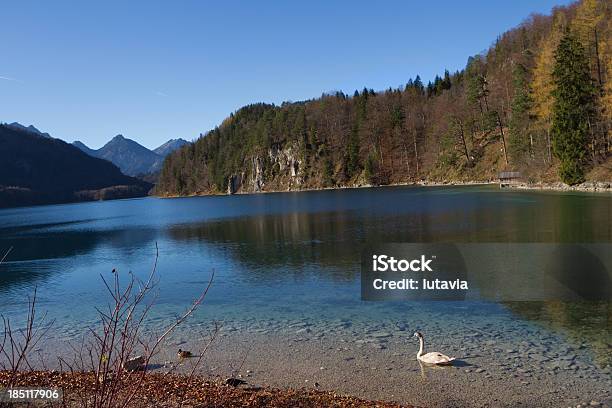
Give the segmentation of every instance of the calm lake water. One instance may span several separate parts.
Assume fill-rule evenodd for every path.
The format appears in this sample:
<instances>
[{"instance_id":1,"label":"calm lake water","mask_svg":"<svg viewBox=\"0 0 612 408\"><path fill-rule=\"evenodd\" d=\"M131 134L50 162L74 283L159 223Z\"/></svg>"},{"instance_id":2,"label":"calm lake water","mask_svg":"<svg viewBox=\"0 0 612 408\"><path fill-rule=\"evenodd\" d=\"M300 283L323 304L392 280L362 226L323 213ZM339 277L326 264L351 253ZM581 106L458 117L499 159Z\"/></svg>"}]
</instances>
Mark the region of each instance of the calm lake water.
<instances>
[{"instance_id":1,"label":"calm lake water","mask_svg":"<svg viewBox=\"0 0 612 408\"><path fill-rule=\"evenodd\" d=\"M501 191L488 187L399 187L291 193L162 199L149 198L0 210L0 251L14 248L0 268L0 311L15 320L22 318L27 298L37 286L39 295L39 308L56 320L54 331L59 338L75 338L96 321L95 307L108 301L100 275L111 277L112 268L145 277L154 263L156 242L159 248L159 291L151 325L178 314L192 301L207 283L213 269L216 277L205 303L190 324L204 324L214 319L236 328L274 327L281 329L302 322L321 327L348 325L366 327L383 323L403 325L412 330L435 321L440 326L465 324L476 330L490 331L533 326L561 340L565 346L586 347L600 367L610 363L612 309L609 302L590 303L534 302L499 303L479 301L451 302L361 302L359 285L361 248L367 245L388 242L561 242L612 243L612 197L604 194L555 193Z\"/></svg>"}]
</instances>

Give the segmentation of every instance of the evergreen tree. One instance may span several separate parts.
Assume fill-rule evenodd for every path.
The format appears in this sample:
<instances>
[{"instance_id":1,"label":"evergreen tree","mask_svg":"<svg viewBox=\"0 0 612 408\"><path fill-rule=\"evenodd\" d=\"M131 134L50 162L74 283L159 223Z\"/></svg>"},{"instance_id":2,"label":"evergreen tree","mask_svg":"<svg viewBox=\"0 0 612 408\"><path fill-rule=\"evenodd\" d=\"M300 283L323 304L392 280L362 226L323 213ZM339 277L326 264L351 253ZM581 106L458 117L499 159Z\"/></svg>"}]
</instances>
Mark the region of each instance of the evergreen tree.
<instances>
[{"instance_id":1,"label":"evergreen tree","mask_svg":"<svg viewBox=\"0 0 612 408\"><path fill-rule=\"evenodd\" d=\"M325 187L329 187L333 186L334 183L333 178L333 165L331 159L328 157L326 157L323 162L323 173L322 180L323 184Z\"/></svg>"},{"instance_id":2,"label":"evergreen tree","mask_svg":"<svg viewBox=\"0 0 612 408\"><path fill-rule=\"evenodd\" d=\"M588 60L581 44L570 31L566 30L555 53L555 63L553 71L553 79L555 87L553 94L554 100L552 114L552 129L554 154L560 159L560 177L566 184L574 185L584 181L584 165L588 135L595 105L595 89L591 80Z\"/></svg>"},{"instance_id":3,"label":"evergreen tree","mask_svg":"<svg viewBox=\"0 0 612 408\"><path fill-rule=\"evenodd\" d=\"M528 151L533 155L533 138L530 131L532 100L527 79L527 70L522 64L517 64L513 72L514 96L511 105L511 117L509 123L510 134L509 139L510 151L513 158L519 159Z\"/></svg>"},{"instance_id":4,"label":"evergreen tree","mask_svg":"<svg viewBox=\"0 0 612 408\"><path fill-rule=\"evenodd\" d=\"M421 93L423 93L424 89L424 86L422 81L419 75L417 75L414 81L414 87Z\"/></svg>"},{"instance_id":5,"label":"evergreen tree","mask_svg":"<svg viewBox=\"0 0 612 408\"><path fill-rule=\"evenodd\" d=\"M434 80L433 87L434 96L440 94L443 89L443 82L442 78L438 75L437 74Z\"/></svg>"},{"instance_id":6,"label":"evergreen tree","mask_svg":"<svg viewBox=\"0 0 612 408\"><path fill-rule=\"evenodd\" d=\"M365 166L364 170L366 179L370 184L375 184L375 178L377 162L375 155L372 151L371 151L366 160Z\"/></svg>"},{"instance_id":7,"label":"evergreen tree","mask_svg":"<svg viewBox=\"0 0 612 408\"><path fill-rule=\"evenodd\" d=\"M535 59L535 66L532 72L533 80L531 86L533 93L533 101L532 114L535 116L534 127L539 130L542 139L545 139L547 161L550 163L552 158L552 148L550 138L550 130L552 118L552 107L554 100L552 94L554 87L552 73L554 62L554 53L558 45L567 24L566 17L563 11L560 10L554 13L552 26L549 35L542 40L538 47L539 51Z\"/></svg>"},{"instance_id":8,"label":"evergreen tree","mask_svg":"<svg viewBox=\"0 0 612 408\"><path fill-rule=\"evenodd\" d=\"M352 177L353 175L361 170L361 165L359 155L360 148L359 131L359 127L358 123L355 123L349 141L347 148L346 157L346 174L348 178Z\"/></svg>"},{"instance_id":9,"label":"evergreen tree","mask_svg":"<svg viewBox=\"0 0 612 408\"><path fill-rule=\"evenodd\" d=\"M466 86L465 95L469 104L477 106L481 114L484 114L488 109L487 99L488 93L486 77L486 68L485 63L480 55L478 55L468 58L468 61L465 72L466 80Z\"/></svg>"},{"instance_id":10,"label":"evergreen tree","mask_svg":"<svg viewBox=\"0 0 612 408\"><path fill-rule=\"evenodd\" d=\"M434 96L435 92L435 89L434 84L430 81L429 81L426 88L427 92L427 96L430 97Z\"/></svg>"},{"instance_id":11,"label":"evergreen tree","mask_svg":"<svg viewBox=\"0 0 612 408\"><path fill-rule=\"evenodd\" d=\"M412 79L409 79L409 80L406 85L405 87L405 91L409 91L408 90L413 88L414 87L414 83Z\"/></svg>"},{"instance_id":12,"label":"evergreen tree","mask_svg":"<svg viewBox=\"0 0 612 408\"><path fill-rule=\"evenodd\" d=\"M448 70L445 70L444 77L441 84L441 89L443 90L447 90L451 88L451 81L450 74Z\"/></svg>"}]
</instances>

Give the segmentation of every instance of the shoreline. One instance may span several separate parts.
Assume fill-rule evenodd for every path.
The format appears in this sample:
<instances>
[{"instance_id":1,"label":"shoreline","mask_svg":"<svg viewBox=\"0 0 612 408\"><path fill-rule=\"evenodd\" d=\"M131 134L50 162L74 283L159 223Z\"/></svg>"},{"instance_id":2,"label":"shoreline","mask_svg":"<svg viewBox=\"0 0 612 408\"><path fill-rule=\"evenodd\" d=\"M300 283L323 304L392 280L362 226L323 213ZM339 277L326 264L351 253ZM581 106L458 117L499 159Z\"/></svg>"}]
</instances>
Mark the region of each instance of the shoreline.
<instances>
[{"instance_id":1,"label":"shoreline","mask_svg":"<svg viewBox=\"0 0 612 408\"><path fill-rule=\"evenodd\" d=\"M420 182L396 183L381 185L359 185L330 187L276 190L248 191L241 191L231 194L217 192L186 194L188 195L151 195L154 197L162 199L217 196L245 195L283 193L304 192L310 192L334 190L360 189L373 188L398 187L459 187L482 186L499 186L499 182L495 181L444 181L440 182L436 181L418 181ZM497 188L501 191L523 190L528 191L576 192L595 193L612 193L612 182L585 182L574 186L570 186L560 182L548 183L528 183L520 182L501 188Z\"/></svg>"},{"instance_id":2,"label":"shoreline","mask_svg":"<svg viewBox=\"0 0 612 408\"><path fill-rule=\"evenodd\" d=\"M9 209L19 209L71 204L90 203L138 199L150 197L165 199L199 197L213 197L222 196L285 193L314 192L321 191L342 190L376 188L395 187L464 187L487 186L498 186L498 190L516 191L517 190L537 192L567 192L590 193L612 193L612 182L587 182L574 186L566 185L560 182L548 183L517 183L503 188L499 188L499 182L493 181L418 181L420 182L396 183L381 185L360 185L280 190L242 191L231 194L216 192L198 193L183 195L161 195L153 194L131 197L124 197L108 199L90 200L80 200L72 201L22 205L6 207L0 207L0 210Z\"/></svg>"}]
</instances>

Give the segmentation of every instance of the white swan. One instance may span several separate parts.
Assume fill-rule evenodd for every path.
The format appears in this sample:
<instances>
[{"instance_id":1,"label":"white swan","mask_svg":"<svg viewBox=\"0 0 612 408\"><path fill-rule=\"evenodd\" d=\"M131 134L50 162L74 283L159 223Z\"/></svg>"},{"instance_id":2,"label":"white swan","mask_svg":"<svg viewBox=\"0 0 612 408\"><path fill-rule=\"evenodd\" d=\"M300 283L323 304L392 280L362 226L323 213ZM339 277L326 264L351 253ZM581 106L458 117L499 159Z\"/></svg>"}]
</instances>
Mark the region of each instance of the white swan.
<instances>
[{"instance_id":1,"label":"white swan","mask_svg":"<svg viewBox=\"0 0 612 408\"><path fill-rule=\"evenodd\" d=\"M430 352L423 355L424 349L424 340L423 335L419 332L415 332L413 335L419 339L420 346L419 350L417 354L417 360L418 360L426 364L439 365L452 365L453 360L455 359L438 352Z\"/></svg>"}]
</instances>

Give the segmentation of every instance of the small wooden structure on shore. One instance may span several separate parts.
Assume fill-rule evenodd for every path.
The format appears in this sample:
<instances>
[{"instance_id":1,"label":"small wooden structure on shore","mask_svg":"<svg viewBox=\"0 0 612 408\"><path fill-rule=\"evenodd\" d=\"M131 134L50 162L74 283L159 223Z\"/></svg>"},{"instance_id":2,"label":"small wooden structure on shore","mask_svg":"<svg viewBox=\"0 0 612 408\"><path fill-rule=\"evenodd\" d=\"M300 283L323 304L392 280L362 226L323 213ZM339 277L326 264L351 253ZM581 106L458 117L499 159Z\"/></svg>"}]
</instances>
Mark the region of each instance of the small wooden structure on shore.
<instances>
[{"instance_id":1,"label":"small wooden structure on shore","mask_svg":"<svg viewBox=\"0 0 612 408\"><path fill-rule=\"evenodd\" d=\"M499 178L500 188L509 187L510 187L514 184L518 183L521 177L521 176L520 172L516 171L503 171L499 173Z\"/></svg>"}]
</instances>

